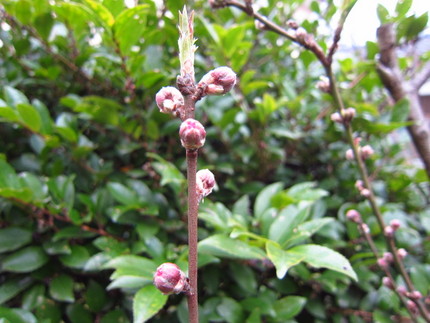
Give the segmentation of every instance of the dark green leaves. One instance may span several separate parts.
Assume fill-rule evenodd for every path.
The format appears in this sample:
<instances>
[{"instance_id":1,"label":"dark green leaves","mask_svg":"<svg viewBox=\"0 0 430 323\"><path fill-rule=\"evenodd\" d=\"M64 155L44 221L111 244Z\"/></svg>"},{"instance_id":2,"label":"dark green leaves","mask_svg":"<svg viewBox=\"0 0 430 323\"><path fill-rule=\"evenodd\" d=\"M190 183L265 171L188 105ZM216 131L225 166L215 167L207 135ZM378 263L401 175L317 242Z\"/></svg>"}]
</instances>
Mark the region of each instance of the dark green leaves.
<instances>
[{"instance_id":1,"label":"dark green leaves","mask_svg":"<svg viewBox=\"0 0 430 323\"><path fill-rule=\"evenodd\" d=\"M44 252L43 248L35 246L30 246L13 253L3 259L0 268L3 271L7 271L19 273L26 273L31 272L39 268L48 262L48 257Z\"/></svg>"},{"instance_id":2,"label":"dark green leaves","mask_svg":"<svg viewBox=\"0 0 430 323\"><path fill-rule=\"evenodd\" d=\"M7 227L9 228L0 229L0 253L11 251L13 251L27 244L31 241L32 235L31 231L29 230L17 227Z\"/></svg>"},{"instance_id":3,"label":"dark green leaves","mask_svg":"<svg viewBox=\"0 0 430 323\"><path fill-rule=\"evenodd\" d=\"M162 294L156 287L152 285L148 285L137 292L134 298L133 305L133 311L134 323L140 323L145 322L153 316L163 307L167 300L167 296Z\"/></svg>"}]
</instances>

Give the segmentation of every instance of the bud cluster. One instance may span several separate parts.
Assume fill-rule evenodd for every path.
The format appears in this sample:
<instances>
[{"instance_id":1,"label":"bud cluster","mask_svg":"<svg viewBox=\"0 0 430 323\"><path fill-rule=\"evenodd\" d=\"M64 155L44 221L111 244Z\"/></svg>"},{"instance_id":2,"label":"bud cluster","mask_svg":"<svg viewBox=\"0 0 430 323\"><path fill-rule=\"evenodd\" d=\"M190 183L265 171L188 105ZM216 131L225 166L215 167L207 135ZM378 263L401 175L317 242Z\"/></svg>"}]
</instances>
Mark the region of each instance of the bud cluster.
<instances>
[{"instance_id":1,"label":"bud cluster","mask_svg":"<svg viewBox=\"0 0 430 323\"><path fill-rule=\"evenodd\" d=\"M384 232L385 236L389 237L393 237L395 232L396 231L400 228L401 224L399 220L397 219L395 219L391 221L389 225L384 228Z\"/></svg>"},{"instance_id":2,"label":"bud cluster","mask_svg":"<svg viewBox=\"0 0 430 323\"><path fill-rule=\"evenodd\" d=\"M178 294L182 292L186 293L190 293L190 287L188 279L184 273L180 269L176 264L170 263L164 263L158 267L154 275L153 280L154 285L165 295L174 294Z\"/></svg>"},{"instance_id":3,"label":"bud cluster","mask_svg":"<svg viewBox=\"0 0 430 323\"><path fill-rule=\"evenodd\" d=\"M359 180L357 180L355 184L355 186L361 195L366 198L369 198L371 194L370 190L364 187L364 185L363 181Z\"/></svg>"},{"instance_id":4,"label":"bud cluster","mask_svg":"<svg viewBox=\"0 0 430 323\"><path fill-rule=\"evenodd\" d=\"M377 261L378 264L381 268L388 269L389 265L393 262L393 255L389 252L385 252L383 255L383 257L379 258Z\"/></svg>"}]
</instances>

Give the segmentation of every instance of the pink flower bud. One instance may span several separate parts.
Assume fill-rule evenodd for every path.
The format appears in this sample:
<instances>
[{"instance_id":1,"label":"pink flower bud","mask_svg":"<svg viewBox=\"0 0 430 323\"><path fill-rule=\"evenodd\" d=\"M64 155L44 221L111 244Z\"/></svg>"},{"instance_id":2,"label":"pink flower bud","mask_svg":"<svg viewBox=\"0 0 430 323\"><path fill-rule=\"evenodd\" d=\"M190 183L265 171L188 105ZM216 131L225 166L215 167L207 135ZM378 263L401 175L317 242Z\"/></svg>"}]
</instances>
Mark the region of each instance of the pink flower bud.
<instances>
[{"instance_id":1,"label":"pink flower bud","mask_svg":"<svg viewBox=\"0 0 430 323\"><path fill-rule=\"evenodd\" d=\"M204 89L204 94L220 95L229 92L233 88L236 83L236 75L231 68L225 66L219 67L209 72L205 75L203 77L197 86Z\"/></svg>"},{"instance_id":2,"label":"pink flower bud","mask_svg":"<svg viewBox=\"0 0 430 323\"><path fill-rule=\"evenodd\" d=\"M351 122L351 120L355 117L356 113L356 110L354 108L350 107L349 108L342 110L342 117L344 122L347 123Z\"/></svg>"},{"instance_id":3,"label":"pink flower bud","mask_svg":"<svg viewBox=\"0 0 430 323\"><path fill-rule=\"evenodd\" d=\"M196 189L199 200L200 200L208 195L212 192L213 188L215 185L215 178L212 172L207 169L203 169L203 170L198 171L196 175Z\"/></svg>"},{"instance_id":4,"label":"pink flower bud","mask_svg":"<svg viewBox=\"0 0 430 323\"><path fill-rule=\"evenodd\" d=\"M369 189L363 188L360 192L361 195L366 198L370 197L371 192L370 191Z\"/></svg>"},{"instance_id":5,"label":"pink flower bud","mask_svg":"<svg viewBox=\"0 0 430 323\"><path fill-rule=\"evenodd\" d=\"M356 189L360 191L364 188L364 184L363 181L359 180L358 179L355 183L355 185Z\"/></svg>"},{"instance_id":6,"label":"pink flower bud","mask_svg":"<svg viewBox=\"0 0 430 323\"><path fill-rule=\"evenodd\" d=\"M203 126L199 121L190 118L181 123L179 133L182 146L188 149L198 149L204 145L206 136L206 132Z\"/></svg>"},{"instance_id":7,"label":"pink flower bud","mask_svg":"<svg viewBox=\"0 0 430 323\"><path fill-rule=\"evenodd\" d=\"M389 265L385 259L383 258L379 258L377 261L377 263L380 267L385 269L389 267Z\"/></svg>"},{"instance_id":8,"label":"pink flower bud","mask_svg":"<svg viewBox=\"0 0 430 323\"><path fill-rule=\"evenodd\" d=\"M390 223L390 225L394 231L398 230L401 226L401 222L397 219L393 219Z\"/></svg>"},{"instance_id":9,"label":"pink flower bud","mask_svg":"<svg viewBox=\"0 0 430 323\"><path fill-rule=\"evenodd\" d=\"M406 296L407 292L407 290L405 286L398 286L396 290L400 295Z\"/></svg>"},{"instance_id":10,"label":"pink flower bud","mask_svg":"<svg viewBox=\"0 0 430 323\"><path fill-rule=\"evenodd\" d=\"M162 113L172 114L177 115L179 114L179 110L183 108L184 104L184 99L180 91L174 87L169 86L161 88L156 95L156 101L157 105Z\"/></svg>"},{"instance_id":11,"label":"pink flower bud","mask_svg":"<svg viewBox=\"0 0 430 323\"><path fill-rule=\"evenodd\" d=\"M418 308L414 301L410 300L407 301L407 306L410 311L415 314L419 313L418 312Z\"/></svg>"},{"instance_id":12,"label":"pink flower bud","mask_svg":"<svg viewBox=\"0 0 430 323\"><path fill-rule=\"evenodd\" d=\"M367 224L363 223L359 225L361 226L360 227L363 232L367 234L370 233L370 230Z\"/></svg>"},{"instance_id":13,"label":"pink flower bud","mask_svg":"<svg viewBox=\"0 0 430 323\"><path fill-rule=\"evenodd\" d=\"M341 113L336 112L332 114L331 115L330 117L331 121L338 123L343 123L343 120L341 115L339 114Z\"/></svg>"},{"instance_id":14,"label":"pink flower bud","mask_svg":"<svg viewBox=\"0 0 430 323\"><path fill-rule=\"evenodd\" d=\"M361 221L361 216L359 212L353 209L349 210L348 210L346 214L347 219L351 221L356 223L360 223Z\"/></svg>"},{"instance_id":15,"label":"pink flower bud","mask_svg":"<svg viewBox=\"0 0 430 323\"><path fill-rule=\"evenodd\" d=\"M403 259L408 255L408 253L405 249L401 248L399 249L398 249L397 253L400 258Z\"/></svg>"},{"instance_id":16,"label":"pink flower bud","mask_svg":"<svg viewBox=\"0 0 430 323\"><path fill-rule=\"evenodd\" d=\"M345 158L350 161L354 160L354 153L352 149L348 149L345 153Z\"/></svg>"},{"instance_id":17,"label":"pink flower bud","mask_svg":"<svg viewBox=\"0 0 430 323\"><path fill-rule=\"evenodd\" d=\"M153 282L156 287L164 294L168 295L173 293L177 294L181 292L189 292L190 286L187 278L177 265L172 263L164 263L158 267L154 275Z\"/></svg>"},{"instance_id":18,"label":"pink flower bud","mask_svg":"<svg viewBox=\"0 0 430 323\"><path fill-rule=\"evenodd\" d=\"M361 147L360 152L361 152L361 156L363 160L368 159L372 154L373 156L374 152L373 148L369 145L364 145L366 146Z\"/></svg>"},{"instance_id":19,"label":"pink flower bud","mask_svg":"<svg viewBox=\"0 0 430 323\"><path fill-rule=\"evenodd\" d=\"M326 77L320 77L320 80L317 82L316 87L321 91L325 93L329 93L331 92L330 83L329 79Z\"/></svg>"},{"instance_id":20,"label":"pink flower bud","mask_svg":"<svg viewBox=\"0 0 430 323\"><path fill-rule=\"evenodd\" d=\"M413 300L418 300L422 298L422 294L418 291L414 290L416 291L414 291L407 293L407 297L408 297Z\"/></svg>"},{"instance_id":21,"label":"pink flower bud","mask_svg":"<svg viewBox=\"0 0 430 323\"><path fill-rule=\"evenodd\" d=\"M384 228L384 232L385 236L389 237L393 237L394 235L394 231L392 227L391 226L387 226Z\"/></svg>"},{"instance_id":22,"label":"pink flower bud","mask_svg":"<svg viewBox=\"0 0 430 323\"><path fill-rule=\"evenodd\" d=\"M394 289L393 283L392 282L390 278L385 276L384 278L383 276L382 283L383 285L390 289Z\"/></svg>"},{"instance_id":23,"label":"pink flower bud","mask_svg":"<svg viewBox=\"0 0 430 323\"><path fill-rule=\"evenodd\" d=\"M393 257L392 253L388 252L386 252L383 254L383 258L388 262L386 263L392 263L393 261Z\"/></svg>"}]
</instances>

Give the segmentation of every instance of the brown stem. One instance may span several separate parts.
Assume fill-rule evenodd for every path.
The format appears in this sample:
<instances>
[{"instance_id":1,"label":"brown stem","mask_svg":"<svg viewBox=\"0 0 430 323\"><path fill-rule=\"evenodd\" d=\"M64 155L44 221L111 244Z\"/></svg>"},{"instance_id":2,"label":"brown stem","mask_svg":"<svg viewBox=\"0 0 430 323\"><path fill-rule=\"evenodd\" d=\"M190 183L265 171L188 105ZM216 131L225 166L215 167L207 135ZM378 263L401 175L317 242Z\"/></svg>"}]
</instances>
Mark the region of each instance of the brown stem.
<instances>
[{"instance_id":1,"label":"brown stem","mask_svg":"<svg viewBox=\"0 0 430 323\"><path fill-rule=\"evenodd\" d=\"M188 298L189 323L198 323L198 281L197 283L198 275L198 252L197 248L198 238L198 199L196 189L196 184L197 162L198 154L197 150L193 150L187 149L186 153L187 163L188 194L188 235L189 255L188 262L189 260L188 274L191 288L191 292Z\"/></svg>"}]
</instances>

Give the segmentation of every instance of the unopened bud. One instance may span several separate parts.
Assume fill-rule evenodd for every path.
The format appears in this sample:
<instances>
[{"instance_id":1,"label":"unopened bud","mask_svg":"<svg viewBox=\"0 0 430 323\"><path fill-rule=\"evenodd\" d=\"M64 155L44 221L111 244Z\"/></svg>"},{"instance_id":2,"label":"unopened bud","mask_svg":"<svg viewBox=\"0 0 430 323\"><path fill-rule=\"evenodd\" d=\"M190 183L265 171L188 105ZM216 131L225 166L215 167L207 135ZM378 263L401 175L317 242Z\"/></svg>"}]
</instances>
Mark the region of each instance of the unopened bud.
<instances>
[{"instance_id":1,"label":"unopened bud","mask_svg":"<svg viewBox=\"0 0 430 323\"><path fill-rule=\"evenodd\" d=\"M156 103L160 110L160 112L170 114L179 115L180 111L184 105L184 99L180 91L174 87L168 86L169 87L164 87L157 92L156 97Z\"/></svg>"},{"instance_id":2,"label":"unopened bud","mask_svg":"<svg viewBox=\"0 0 430 323\"><path fill-rule=\"evenodd\" d=\"M291 19L287 21L287 26L290 28L295 29L295 30L299 28L299 26L297 22Z\"/></svg>"},{"instance_id":3,"label":"unopened bud","mask_svg":"<svg viewBox=\"0 0 430 323\"><path fill-rule=\"evenodd\" d=\"M179 133L182 146L188 149L198 149L204 145L206 136L206 132L203 126L199 121L190 118L181 123Z\"/></svg>"},{"instance_id":4,"label":"unopened bud","mask_svg":"<svg viewBox=\"0 0 430 323\"><path fill-rule=\"evenodd\" d=\"M341 116L339 112L334 112L336 113L331 114L330 119L334 122L339 123L343 123L342 117Z\"/></svg>"},{"instance_id":5,"label":"unopened bud","mask_svg":"<svg viewBox=\"0 0 430 323\"><path fill-rule=\"evenodd\" d=\"M196 189L199 200L200 200L208 195L212 192L213 188L215 185L215 178L212 172L207 169L203 169L203 170L198 171L196 175Z\"/></svg>"},{"instance_id":6,"label":"unopened bud","mask_svg":"<svg viewBox=\"0 0 430 323\"><path fill-rule=\"evenodd\" d=\"M383 285L390 289L394 289L394 287L391 279L390 278L385 276L385 277L382 278L382 281Z\"/></svg>"},{"instance_id":7,"label":"unopened bud","mask_svg":"<svg viewBox=\"0 0 430 323\"><path fill-rule=\"evenodd\" d=\"M350 107L348 108L341 111L341 112L343 120L346 123L350 123L353 118L354 118L356 114L356 110L354 108Z\"/></svg>"},{"instance_id":8,"label":"unopened bud","mask_svg":"<svg viewBox=\"0 0 430 323\"><path fill-rule=\"evenodd\" d=\"M360 191L364 188L364 184L362 180L357 180L355 183L355 185L356 189Z\"/></svg>"},{"instance_id":9,"label":"unopened bud","mask_svg":"<svg viewBox=\"0 0 430 323\"><path fill-rule=\"evenodd\" d=\"M347 219L351 221L356 223L360 223L361 221L361 216L359 212L353 209L349 210L348 210L346 214Z\"/></svg>"},{"instance_id":10,"label":"unopened bud","mask_svg":"<svg viewBox=\"0 0 430 323\"><path fill-rule=\"evenodd\" d=\"M320 77L320 80L317 82L316 87L321 91L325 93L330 93L331 89L330 86L330 82L328 78L326 77Z\"/></svg>"},{"instance_id":11,"label":"unopened bud","mask_svg":"<svg viewBox=\"0 0 430 323\"><path fill-rule=\"evenodd\" d=\"M392 263L393 261L393 257L392 253L388 252L384 252L383 257L388 263Z\"/></svg>"},{"instance_id":12,"label":"unopened bud","mask_svg":"<svg viewBox=\"0 0 430 323\"><path fill-rule=\"evenodd\" d=\"M384 232L385 236L389 237L393 237L394 235L394 231L392 227L391 226L387 226L384 228Z\"/></svg>"},{"instance_id":13,"label":"unopened bud","mask_svg":"<svg viewBox=\"0 0 430 323\"><path fill-rule=\"evenodd\" d=\"M297 40L303 43L304 41L305 43L306 38L308 35L307 31L303 28L302 27L298 27L296 30L296 36Z\"/></svg>"},{"instance_id":14,"label":"unopened bud","mask_svg":"<svg viewBox=\"0 0 430 323\"><path fill-rule=\"evenodd\" d=\"M256 29L260 30L264 30L266 29L266 25L259 20L256 20L254 21Z\"/></svg>"},{"instance_id":15,"label":"unopened bud","mask_svg":"<svg viewBox=\"0 0 430 323\"><path fill-rule=\"evenodd\" d=\"M236 83L237 78L236 75L231 68L225 66L219 67L209 72L205 75L203 77L197 86L204 89L204 95L219 95L224 94L228 92L233 88Z\"/></svg>"},{"instance_id":16,"label":"unopened bud","mask_svg":"<svg viewBox=\"0 0 430 323\"><path fill-rule=\"evenodd\" d=\"M364 188L360 191L360 195L361 195L366 198L369 198L371 194L370 190L366 188Z\"/></svg>"},{"instance_id":17,"label":"unopened bud","mask_svg":"<svg viewBox=\"0 0 430 323\"><path fill-rule=\"evenodd\" d=\"M368 159L372 154L373 156L374 152L373 148L369 145L364 145L366 146L361 147L360 151L361 153L361 157L363 160Z\"/></svg>"},{"instance_id":18,"label":"unopened bud","mask_svg":"<svg viewBox=\"0 0 430 323\"><path fill-rule=\"evenodd\" d=\"M411 299L414 300L418 300L422 298L422 294L418 291L414 290L416 291L409 292L406 296Z\"/></svg>"},{"instance_id":19,"label":"unopened bud","mask_svg":"<svg viewBox=\"0 0 430 323\"><path fill-rule=\"evenodd\" d=\"M407 290L405 286L398 286L396 290L400 295L405 296L406 296L407 292Z\"/></svg>"},{"instance_id":20,"label":"unopened bud","mask_svg":"<svg viewBox=\"0 0 430 323\"><path fill-rule=\"evenodd\" d=\"M403 259L408 255L408 253L405 249L401 248L399 249L398 249L397 253L400 258Z\"/></svg>"},{"instance_id":21,"label":"unopened bud","mask_svg":"<svg viewBox=\"0 0 430 323\"><path fill-rule=\"evenodd\" d=\"M354 160L354 153L352 149L347 149L349 150L346 150L345 154L345 158L350 161Z\"/></svg>"},{"instance_id":22,"label":"unopened bud","mask_svg":"<svg viewBox=\"0 0 430 323\"><path fill-rule=\"evenodd\" d=\"M380 267L385 269L389 267L389 265L387 261L383 258L379 258L377 261L377 263Z\"/></svg>"},{"instance_id":23,"label":"unopened bud","mask_svg":"<svg viewBox=\"0 0 430 323\"><path fill-rule=\"evenodd\" d=\"M190 289L189 283L187 278L177 265L172 263L164 263L158 267L154 275L153 280L154 285L164 294L168 295L169 294L184 292L189 293Z\"/></svg>"},{"instance_id":24,"label":"unopened bud","mask_svg":"<svg viewBox=\"0 0 430 323\"><path fill-rule=\"evenodd\" d=\"M390 225L394 231L398 230L401 226L401 222L397 219L393 219L390 223Z\"/></svg>"},{"instance_id":25,"label":"unopened bud","mask_svg":"<svg viewBox=\"0 0 430 323\"><path fill-rule=\"evenodd\" d=\"M367 234L370 233L370 230L368 225L364 223L362 223L361 222L360 227L363 232L363 233Z\"/></svg>"},{"instance_id":26,"label":"unopened bud","mask_svg":"<svg viewBox=\"0 0 430 323\"><path fill-rule=\"evenodd\" d=\"M410 311L414 314L417 314L418 312L418 308L414 301L410 300L407 301L407 306Z\"/></svg>"}]
</instances>

